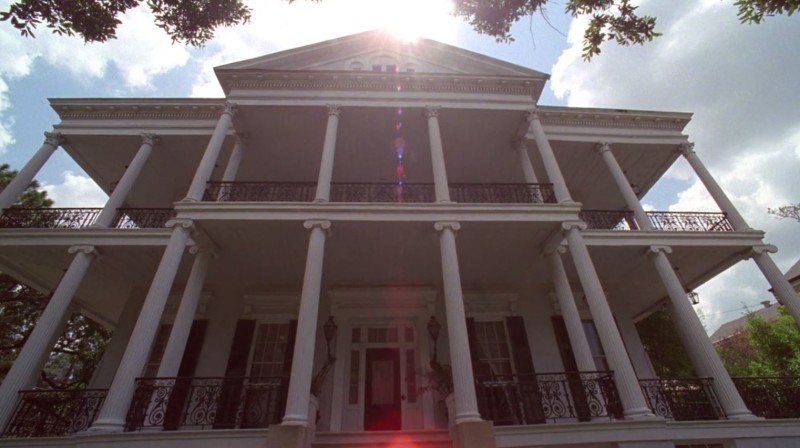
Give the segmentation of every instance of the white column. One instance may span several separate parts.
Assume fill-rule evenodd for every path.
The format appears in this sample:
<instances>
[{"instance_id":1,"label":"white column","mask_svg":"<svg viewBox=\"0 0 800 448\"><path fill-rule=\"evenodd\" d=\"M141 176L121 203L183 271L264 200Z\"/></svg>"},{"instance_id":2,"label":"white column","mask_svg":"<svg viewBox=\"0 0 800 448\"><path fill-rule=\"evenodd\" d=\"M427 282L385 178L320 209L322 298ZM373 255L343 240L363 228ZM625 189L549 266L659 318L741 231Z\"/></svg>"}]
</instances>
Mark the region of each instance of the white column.
<instances>
[{"instance_id":1,"label":"white column","mask_svg":"<svg viewBox=\"0 0 800 448\"><path fill-rule=\"evenodd\" d=\"M330 199L330 193L334 162L339 116L342 108L338 105L327 105L328 116L318 179L315 202L328 202Z\"/></svg>"},{"instance_id":2,"label":"white column","mask_svg":"<svg viewBox=\"0 0 800 448\"><path fill-rule=\"evenodd\" d=\"M527 144L523 138L517 145L517 151L519 156L520 164L522 168L526 183L533 184L538 184L539 182L534 170L529 156L528 151Z\"/></svg>"},{"instance_id":3,"label":"white column","mask_svg":"<svg viewBox=\"0 0 800 448\"><path fill-rule=\"evenodd\" d=\"M244 136L236 136L236 143L229 157L221 182L231 182L235 181L237 176L245 146Z\"/></svg>"},{"instance_id":4,"label":"white column","mask_svg":"<svg viewBox=\"0 0 800 448\"><path fill-rule=\"evenodd\" d=\"M72 299L87 271L96 253L94 246L74 246L68 249L75 256L60 282L11 368L0 386L0 427L5 427L14 410L14 404L17 400L18 391L32 388L35 384L38 376L51 352L56 339L63 328L63 323L69 316Z\"/></svg>"},{"instance_id":5,"label":"white column","mask_svg":"<svg viewBox=\"0 0 800 448\"><path fill-rule=\"evenodd\" d=\"M526 116L530 123L530 130L534 133L534 137L546 172L549 179L553 184L554 192L557 200L559 204L574 204L552 149L540 121L536 110L531 110Z\"/></svg>"},{"instance_id":6,"label":"white column","mask_svg":"<svg viewBox=\"0 0 800 448\"><path fill-rule=\"evenodd\" d=\"M755 418L747 408L706 333L700 321L689 302L684 288L669 261L666 254L671 252L671 248L664 246L651 246L649 252L659 276L669 295L669 309L677 328L677 332L682 341L693 364L699 375L713 378L712 387L722 408L729 419L751 419Z\"/></svg>"},{"instance_id":7,"label":"white column","mask_svg":"<svg viewBox=\"0 0 800 448\"><path fill-rule=\"evenodd\" d=\"M428 129L433 173L435 186L436 202L450 202L449 188L443 151L440 128L438 118L440 108L437 106L426 106L426 110L428 119Z\"/></svg>"},{"instance_id":8,"label":"white column","mask_svg":"<svg viewBox=\"0 0 800 448\"><path fill-rule=\"evenodd\" d=\"M772 245L762 245L753 247L751 256L761 271L764 276L772 287L774 294L781 304L785 306L794 319L797 324L800 325L800 300L797 294L778 267L774 262L769 254L777 252L777 248Z\"/></svg>"},{"instance_id":9,"label":"white column","mask_svg":"<svg viewBox=\"0 0 800 448\"><path fill-rule=\"evenodd\" d=\"M162 378L176 377L183 357L185 348L201 296L202 291L211 256L210 252L203 250L198 250L195 246L192 250L197 251L193 265L183 293L177 313L171 329L169 338L160 362L157 377Z\"/></svg>"},{"instance_id":10,"label":"white column","mask_svg":"<svg viewBox=\"0 0 800 448\"><path fill-rule=\"evenodd\" d=\"M465 309L462 292L455 236L455 231L461 228L458 222L438 222L433 226L439 233L446 317L454 388L455 406L455 423L482 421L478 409L467 330Z\"/></svg>"},{"instance_id":11,"label":"white column","mask_svg":"<svg viewBox=\"0 0 800 448\"><path fill-rule=\"evenodd\" d=\"M558 247L548 255L551 261L555 289L561 311L575 358L579 371L590 372L597 370L583 325L560 254L564 252L566 248Z\"/></svg>"},{"instance_id":12,"label":"white column","mask_svg":"<svg viewBox=\"0 0 800 448\"><path fill-rule=\"evenodd\" d=\"M206 185L211 176L219 155L232 122L233 117L238 107L233 103L226 103L223 111L218 121L214 131L196 171L192 182L186 196L185 201L198 201L202 200Z\"/></svg>"},{"instance_id":13,"label":"white column","mask_svg":"<svg viewBox=\"0 0 800 448\"><path fill-rule=\"evenodd\" d=\"M45 132L45 141L40 148L4 189L0 193L0 214L15 203L34 179L35 176L53 153L64 140L62 134L58 133Z\"/></svg>"},{"instance_id":14,"label":"white column","mask_svg":"<svg viewBox=\"0 0 800 448\"><path fill-rule=\"evenodd\" d=\"M282 421L282 425L290 425L309 426L308 418L311 382L313 374L314 357L315 349L325 243L327 232L331 225L330 221L305 221L304 226L311 230L306 263L297 324L297 337L295 341L286 408L285 414Z\"/></svg>"},{"instance_id":15,"label":"white column","mask_svg":"<svg viewBox=\"0 0 800 448\"><path fill-rule=\"evenodd\" d=\"M135 378L141 374L160 324L163 312L192 228L192 220L176 219L168 222L166 226L174 226L173 232L163 254L126 349L98 417L89 431L119 432L123 430L127 413L135 391Z\"/></svg>"},{"instance_id":16,"label":"white column","mask_svg":"<svg viewBox=\"0 0 800 448\"><path fill-rule=\"evenodd\" d=\"M728 219L736 231L752 230L727 196L723 190L710 173L694 151L694 143L686 142L679 145L679 150L689 163L698 177L714 200L722 212L726 213Z\"/></svg>"},{"instance_id":17,"label":"white column","mask_svg":"<svg viewBox=\"0 0 800 448\"><path fill-rule=\"evenodd\" d=\"M89 388L92 389L107 389L110 385L129 340L146 295L146 291L142 291L137 288L129 295L118 319L117 324L112 334L111 339L104 352L102 358L93 375Z\"/></svg>"},{"instance_id":18,"label":"white column","mask_svg":"<svg viewBox=\"0 0 800 448\"><path fill-rule=\"evenodd\" d=\"M580 223L564 223L569 250L571 254L602 344L608 361L614 372L615 381L623 408L623 413L626 419L648 418L653 416L652 412L647 405L637 378L621 337L616 327L615 321L599 279L579 229L586 224Z\"/></svg>"},{"instance_id":19,"label":"white column","mask_svg":"<svg viewBox=\"0 0 800 448\"><path fill-rule=\"evenodd\" d=\"M617 186L625 201L627 206L634 214L639 229L644 230L652 230L653 228L647 215L625 174L619 165L611 150L611 143L601 142L596 144L595 148L601 156L606 164Z\"/></svg>"},{"instance_id":20,"label":"white column","mask_svg":"<svg viewBox=\"0 0 800 448\"><path fill-rule=\"evenodd\" d=\"M122 205L134 184L138 178L158 139L156 135L146 133L142 135L142 144L133 159L128 166L119 182L115 187L103 209L92 226L99 227L109 227L117 216L118 210Z\"/></svg>"}]
</instances>

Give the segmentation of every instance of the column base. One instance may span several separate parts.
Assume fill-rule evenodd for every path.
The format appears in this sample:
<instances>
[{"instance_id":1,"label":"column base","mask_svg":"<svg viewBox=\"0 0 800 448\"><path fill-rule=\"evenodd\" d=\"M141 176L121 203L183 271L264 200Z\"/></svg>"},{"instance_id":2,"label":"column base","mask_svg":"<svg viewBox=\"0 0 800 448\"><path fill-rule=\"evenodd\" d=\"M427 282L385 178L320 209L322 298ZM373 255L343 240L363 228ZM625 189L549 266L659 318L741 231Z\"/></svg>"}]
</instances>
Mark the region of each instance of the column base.
<instances>
[{"instance_id":1,"label":"column base","mask_svg":"<svg viewBox=\"0 0 800 448\"><path fill-rule=\"evenodd\" d=\"M626 420L633 420L637 421L650 420L664 420L664 418L660 416L656 415L648 408L641 408L637 409L627 410L623 412L623 418Z\"/></svg>"},{"instance_id":2,"label":"column base","mask_svg":"<svg viewBox=\"0 0 800 448\"><path fill-rule=\"evenodd\" d=\"M113 419L101 419L94 422L86 431L88 433L110 433L123 432L125 427L125 421L121 420Z\"/></svg>"},{"instance_id":3,"label":"column base","mask_svg":"<svg viewBox=\"0 0 800 448\"><path fill-rule=\"evenodd\" d=\"M753 414L748 410L743 410L741 411L737 411L731 412L726 414L727 419L732 420L764 420L764 417L759 417Z\"/></svg>"},{"instance_id":4,"label":"column base","mask_svg":"<svg viewBox=\"0 0 800 448\"><path fill-rule=\"evenodd\" d=\"M288 424L281 424L279 425L274 425L270 427L266 446L270 447L291 448L305 448L311 444L306 441L308 431L307 427L300 425Z\"/></svg>"},{"instance_id":5,"label":"column base","mask_svg":"<svg viewBox=\"0 0 800 448\"><path fill-rule=\"evenodd\" d=\"M473 421L458 423L451 429L451 433L453 440L453 448L496 448L496 442L492 423L488 421Z\"/></svg>"}]
</instances>

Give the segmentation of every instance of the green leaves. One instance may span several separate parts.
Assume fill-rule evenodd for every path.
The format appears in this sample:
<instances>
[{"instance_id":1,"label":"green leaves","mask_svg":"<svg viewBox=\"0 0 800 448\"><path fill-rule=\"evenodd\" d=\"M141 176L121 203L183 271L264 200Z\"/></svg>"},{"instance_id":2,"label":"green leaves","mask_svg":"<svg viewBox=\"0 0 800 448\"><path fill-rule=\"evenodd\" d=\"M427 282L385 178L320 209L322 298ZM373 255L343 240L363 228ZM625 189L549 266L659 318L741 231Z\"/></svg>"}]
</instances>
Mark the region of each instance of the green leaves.
<instances>
[{"instance_id":1,"label":"green leaves","mask_svg":"<svg viewBox=\"0 0 800 448\"><path fill-rule=\"evenodd\" d=\"M758 24L762 22L766 16L772 16L782 14L790 16L800 9L800 0L736 0L735 4L738 8L738 14L739 20L743 23L753 23Z\"/></svg>"}]
</instances>

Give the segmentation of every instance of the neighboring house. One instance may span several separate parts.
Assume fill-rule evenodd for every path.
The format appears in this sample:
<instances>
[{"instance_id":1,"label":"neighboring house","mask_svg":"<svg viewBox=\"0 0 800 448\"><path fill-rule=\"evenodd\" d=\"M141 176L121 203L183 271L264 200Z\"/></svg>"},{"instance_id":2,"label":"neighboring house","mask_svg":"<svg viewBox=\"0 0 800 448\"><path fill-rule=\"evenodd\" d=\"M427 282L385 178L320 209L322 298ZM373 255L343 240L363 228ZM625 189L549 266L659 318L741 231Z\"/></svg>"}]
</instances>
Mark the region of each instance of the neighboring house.
<instances>
[{"instance_id":1,"label":"neighboring house","mask_svg":"<svg viewBox=\"0 0 800 448\"><path fill-rule=\"evenodd\" d=\"M710 339L714 345L723 344L728 340L739 335L746 333L745 328L748 318L752 313L767 322L775 321L778 317L778 302L761 301L763 307L759 309L750 312L746 315L725 323L720 326L710 337Z\"/></svg>"},{"instance_id":2,"label":"neighboring house","mask_svg":"<svg viewBox=\"0 0 800 448\"><path fill-rule=\"evenodd\" d=\"M242 447L356 446L497 447L787 447L800 445L800 426L797 419L764 420L763 400L744 402L715 352L685 293L751 256L796 317L800 306L772 261L762 232L750 228L700 161L683 130L692 116L686 113L537 106L549 75L436 42L400 43L378 32L368 32L218 67L216 71L225 99L52 99L59 120L41 148L0 197L0 269L54 296L0 389L1 446ZM89 391L29 391L69 310L77 310L116 329ZM111 196L104 209L7 209L59 145ZM700 379L658 379L652 372L633 323L666 302ZM645 212L639 201L679 157L686 158L723 212Z\"/></svg>"}]
</instances>

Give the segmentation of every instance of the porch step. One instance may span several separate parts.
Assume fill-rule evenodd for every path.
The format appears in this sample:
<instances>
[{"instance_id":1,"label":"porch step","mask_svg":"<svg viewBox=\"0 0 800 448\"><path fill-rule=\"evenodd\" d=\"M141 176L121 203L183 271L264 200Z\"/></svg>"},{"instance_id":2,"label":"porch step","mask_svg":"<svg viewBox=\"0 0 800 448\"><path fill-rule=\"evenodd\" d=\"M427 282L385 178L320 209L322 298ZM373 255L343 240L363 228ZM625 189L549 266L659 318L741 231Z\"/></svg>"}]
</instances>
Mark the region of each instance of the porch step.
<instances>
[{"instance_id":1,"label":"porch step","mask_svg":"<svg viewBox=\"0 0 800 448\"><path fill-rule=\"evenodd\" d=\"M452 448L452 441L447 430L420 430L416 431L370 431L348 432L317 432L312 448L341 448L345 447L364 448Z\"/></svg>"}]
</instances>

